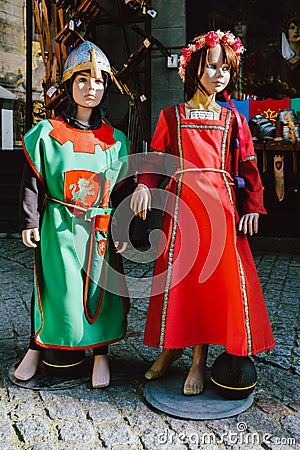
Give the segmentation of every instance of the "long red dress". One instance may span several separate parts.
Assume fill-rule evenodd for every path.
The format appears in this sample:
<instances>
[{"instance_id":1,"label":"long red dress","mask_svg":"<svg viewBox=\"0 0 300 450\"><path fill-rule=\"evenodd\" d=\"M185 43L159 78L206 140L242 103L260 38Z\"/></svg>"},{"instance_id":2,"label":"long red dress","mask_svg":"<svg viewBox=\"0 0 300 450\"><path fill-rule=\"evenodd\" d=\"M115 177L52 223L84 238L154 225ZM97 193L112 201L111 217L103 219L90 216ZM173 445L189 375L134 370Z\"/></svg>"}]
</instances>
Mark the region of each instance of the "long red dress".
<instances>
[{"instance_id":1,"label":"long red dress","mask_svg":"<svg viewBox=\"0 0 300 450\"><path fill-rule=\"evenodd\" d=\"M230 175L234 164L234 150L238 129L236 120L231 110L223 107L219 120L186 119L184 104L162 110L150 146L156 153L150 153L138 181L152 188L157 187L161 181L161 168L163 157L166 153L174 154L177 173L170 179L162 229L165 237L158 249L158 257L155 263L152 288L145 331L144 343L149 346L165 348L182 348L198 344L218 344L224 346L228 353L240 356L255 354L274 347L274 340L257 273L246 236L236 230L236 225L241 215L252 212L265 213L263 202L263 190L257 166L251 135L245 118L241 116L247 153L239 163L239 173L245 180L245 187L238 196L241 205L238 209L233 180Z\"/></svg>"}]
</instances>

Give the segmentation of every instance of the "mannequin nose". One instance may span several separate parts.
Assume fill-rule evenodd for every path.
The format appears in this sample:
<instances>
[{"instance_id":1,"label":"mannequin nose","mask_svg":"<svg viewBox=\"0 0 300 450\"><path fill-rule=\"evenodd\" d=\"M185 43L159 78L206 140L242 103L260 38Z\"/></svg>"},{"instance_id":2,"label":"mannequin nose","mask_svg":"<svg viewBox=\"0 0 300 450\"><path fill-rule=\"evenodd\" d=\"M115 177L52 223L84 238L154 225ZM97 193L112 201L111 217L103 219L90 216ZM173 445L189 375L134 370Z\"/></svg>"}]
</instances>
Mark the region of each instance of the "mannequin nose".
<instances>
[{"instance_id":1,"label":"mannequin nose","mask_svg":"<svg viewBox=\"0 0 300 450\"><path fill-rule=\"evenodd\" d=\"M217 73L216 74L218 78L223 77L224 75L227 71L228 70L227 67L223 66L221 68L220 66L217 70Z\"/></svg>"},{"instance_id":2,"label":"mannequin nose","mask_svg":"<svg viewBox=\"0 0 300 450\"><path fill-rule=\"evenodd\" d=\"M91 79L90 82L89 87L89 91L95 91L96 89L96 85L95 81Z\"/></svg>"}]
</instances>

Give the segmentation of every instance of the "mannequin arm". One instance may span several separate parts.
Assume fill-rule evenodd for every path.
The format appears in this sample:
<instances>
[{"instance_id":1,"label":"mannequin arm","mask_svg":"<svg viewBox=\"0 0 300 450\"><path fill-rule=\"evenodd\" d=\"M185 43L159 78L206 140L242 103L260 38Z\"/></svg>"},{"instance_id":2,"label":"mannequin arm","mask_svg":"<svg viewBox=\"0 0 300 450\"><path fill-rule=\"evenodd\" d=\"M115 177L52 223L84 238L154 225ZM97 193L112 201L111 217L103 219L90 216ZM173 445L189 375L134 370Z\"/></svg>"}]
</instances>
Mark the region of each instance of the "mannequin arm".
<instances>
[{"instance_id":1,"label":"mannequin arm","mask_svg":"<svg viewBox=\"0 0 300 450\"><path fill-rule=\"evenodd\" d=\"M41 241L40 240L39 229L37 228L33 228L29 229L26 229L22 230L22 236L23 244L28 247L32 248L36 248L37 246L35 242Z\"/></svg>"},{"instance_id":2,"label":"mannequin arm","mask_svg":"<svg viewBox=\"0 0 300 450\"><path fill-rule=\"evenodd\" d=\"M245 234L249 233L250 236L252 236L254 231L254 233L258 233L258 225L259 213L250 213L242 216L238 224L238 230L244 233Z\"/></svg>"},{"instance_id":3,"label":"mannequin arm","mask_svg":"<svg viewBox=\"0 0 300 450\"><path fill-rule=\"evenodd\" d=\"M142 184L138 184L138 185L132 195L131 201L130 203L130 207L135 214L136 215L142 219L145 220L147 215L147 211L152 209L151 208L151 194L149 189L146 185Z\"/></svg>"}]
</instances>

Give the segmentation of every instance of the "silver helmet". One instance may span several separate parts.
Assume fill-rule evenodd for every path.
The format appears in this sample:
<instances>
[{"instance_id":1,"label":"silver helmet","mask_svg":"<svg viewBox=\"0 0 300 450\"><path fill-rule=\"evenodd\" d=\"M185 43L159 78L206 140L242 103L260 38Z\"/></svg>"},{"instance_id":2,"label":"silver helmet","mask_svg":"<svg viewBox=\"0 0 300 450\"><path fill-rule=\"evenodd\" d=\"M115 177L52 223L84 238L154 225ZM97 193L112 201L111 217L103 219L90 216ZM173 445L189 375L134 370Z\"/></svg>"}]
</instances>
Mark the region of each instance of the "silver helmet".
<instances>
[{"instance_id":1,"label":"silver helmet","mask_svg":"<svg viewBox=\"0 0 300 450\"><path fill-rule=\"evenodd\" d=\"M73 74L80 71L91 70L91 76L95 78L101 78L102 74L101 73L102 70L106 72L111 73L111 69L110 64L108 59L101 49L91 42L89 41L85 41L78 45L69 55L66 60L64 65L64 69L62 78L62 82L64 82L72 77Z\"/></svg>"}]
</instances>

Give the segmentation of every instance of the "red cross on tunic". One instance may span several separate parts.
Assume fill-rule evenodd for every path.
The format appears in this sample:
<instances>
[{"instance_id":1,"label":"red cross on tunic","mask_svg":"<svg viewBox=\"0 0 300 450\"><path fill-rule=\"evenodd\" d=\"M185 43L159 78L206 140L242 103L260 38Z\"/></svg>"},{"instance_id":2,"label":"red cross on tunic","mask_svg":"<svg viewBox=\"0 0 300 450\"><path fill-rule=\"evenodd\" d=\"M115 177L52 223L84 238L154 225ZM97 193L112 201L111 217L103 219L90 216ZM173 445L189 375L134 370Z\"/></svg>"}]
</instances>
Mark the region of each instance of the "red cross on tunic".
<instances>
[{"instance_id":1,"label":"red cross on tunic","mask_svg":"<svg viewBox=\"0 0 300 450\"><path fill-rule=\"evenodd\" d=\"M116 142L113 136L114 129L103 122L102 127L96 130L82 130L74 128L67 124L60 118L49 120L54 129L48 134L62 145L69 141L73 143L73 148L74 152L80 152L94 154L96 145L99 145L104 151L116 143Z\"/></svg>"}]
</instances>

